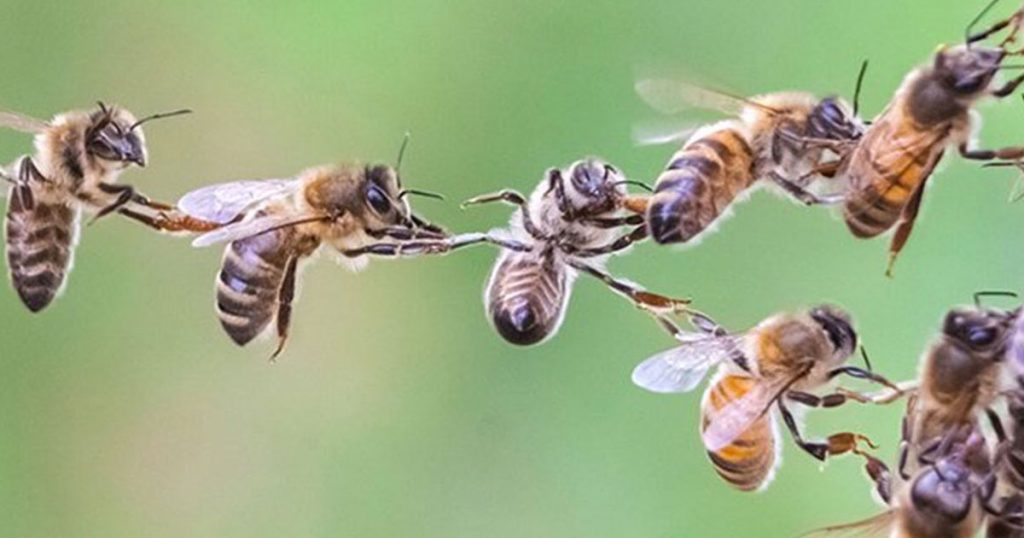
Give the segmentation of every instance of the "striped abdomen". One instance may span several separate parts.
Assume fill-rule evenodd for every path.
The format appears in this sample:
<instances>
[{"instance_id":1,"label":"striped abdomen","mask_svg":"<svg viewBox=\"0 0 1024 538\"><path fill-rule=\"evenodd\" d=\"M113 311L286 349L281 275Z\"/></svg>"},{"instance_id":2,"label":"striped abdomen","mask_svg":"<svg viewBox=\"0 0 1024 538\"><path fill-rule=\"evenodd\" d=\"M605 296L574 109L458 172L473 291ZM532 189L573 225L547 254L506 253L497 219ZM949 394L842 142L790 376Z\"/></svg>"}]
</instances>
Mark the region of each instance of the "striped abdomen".
<instances>
[{"instance_id":1,"label":"striped abdomen","mask_svg":"<svg viewBox=\"0 0 1024 538\"><path fill-rule=\"evenodd\" d=\"M724 212L738 195L749 187L755 179L752 171L754 155L744 136L734 129L725 128L689 142L673 156L667 168L659 177L647 211L647 222L652 237L658 244L687 242L702 232Z\"/></svg>"},{"instance_id":2,"label":"striped abdomen","mask_svg":"<svg viewBox=\"0 0 1024 538\"><path fill-rule=\"evenodd\" d=\"M856 237L865 238L875 237L893 227L917 191L922 188L942 155L946 135L942 131L935 133L930 132L914 133L908 126L898 131L880 129L877 136L866 137L858 144L849 158L849 167L844 174L851 187L844 205L844 219L849 229Z\"/></svg>"},{"instance_id":3,"label":"striped abdomen","mask_svg":"<svg viewBox=\"0 0 1024 538\"><path fill-rule=\"evenodd\" d=\"M31 312L38 312L50 304L63 285L72 262L74 244L77 238L78 220L78 210L64 204L44 203L30 196L22 197L12 188L8 202L6 228L6 252L10 276L13 286L24 304Z\"/></svg>"},{"instance_id":4,"label":"striped abdomen","mask_svg":"<svg viewBox=\"0 0 1024 538\"><path fill-rule=\"evenodd\" d=\"M526 346L539 343L556 332L561 323L571 289L566 269L546 255L503 251L496 264L485 292L485 305L489 316L495 328L504 339L513 344Z\"/></svg>"},{"instance_id":5,"label":"striped abdomen","mask_svg":"<svg viewBox=\"0 0 1024 538\"><path fill-rule=\"evenodd\" d=\"M708 452L709 457L717 472L722 478L735 487L744 491L751 491L759 489L767 485L771 478L777 461L776 446L777 442L773 416L769 413L765 413L729 445L715 452ZM706 429L718 411L727 405L740 399L752 389L759 380L750 377L735 375L724 375L711 384L708 388L702 408L702 431Z\"/></svg>"},{"instance_id":6,"label":"striped abdomen","mask_svg":"<svg viewBox=\"0 0 1024 538\"><path fill-rule=\"evenodd\" d=\"M293 238L294 229L288 228L232 242L226 247L216 286L216 303L217 313L223 327L233 341L240 345L245 345L265 330L278 314L281 306L279 299L290 265L311 252L298 249ZM285 315L290 315L290 303L284 306L289 310Z\"/></svg>"}]
</instances>

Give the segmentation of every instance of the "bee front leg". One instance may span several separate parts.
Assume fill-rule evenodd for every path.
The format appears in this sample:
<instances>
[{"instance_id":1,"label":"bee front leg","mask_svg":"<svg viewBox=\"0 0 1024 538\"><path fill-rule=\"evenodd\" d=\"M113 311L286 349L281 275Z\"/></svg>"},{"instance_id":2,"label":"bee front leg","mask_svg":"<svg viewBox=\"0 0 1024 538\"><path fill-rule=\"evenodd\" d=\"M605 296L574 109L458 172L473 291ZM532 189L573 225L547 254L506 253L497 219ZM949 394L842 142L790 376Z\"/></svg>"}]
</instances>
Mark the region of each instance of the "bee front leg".
<instances>
[{"instance_id":1,"label":"bee front leg","mask_svg":"<svg viewBox=\"0 0 1024 538\"><path fill-rule=\"evenodd\" d=\"M400 226L394 226L381 229L368 229L363 230L369 235L377 239L389 238L404 241L420 239L426 239L443 240L449 236L441 232L437 232L423 228L411 228Z\"/></svg>"},{"instance_id":2,"label":"bee front leg","mask_svg":"<svg viewBox=\"0 0 1024 538\"><path fill-rule=\"evenodd\" d=\"M905 392L903 388L884 377L871 371L854 366L842 366L828 372L828 379L832 379L840 375L847 375L855 378L867 380L884 386L902 395Z\"/></svg>"},{"instance_id":3,"label":"bee front leg","mask_svg":"<svg viewBox=\"0 0 1024 538\"><path fill-rule=\"evenodd\" d=\"M496 202L504 202L518 207L522 216L523 224L524 229L533 237L540 240L547 240L547 236L539 229L533 220L529 210L526 198L517 191L509 189L505 189L500 191L471 198L465 201L460 206L464 208L473 205L477 205Z\"/></svg>"},{"instance_id":4,"label":"bee front leg","mask_svg":"<svg viewBox=\"0 0 1024 538\"><path fill-rule=\"evenodd\" d=\"M851 453L863 455L863 451L859 448L858 443L863 442L872 448L876 448L873 442L865 435L849 432L844 432L833 434L827 437L825 442L809 442L804 440L794 417L785 405L784 400L781 398L777 400L777 404L787 428L797 445L817 459L823 462L829 456Z\"/></svg>"},{"instance_id":5,"label":"bee front leg","mask_svg":"<svg viewBox=\"0 0 1024 538\"><path fill-rule=\"evenodd\" d=\"M564 244L560 245L561 249L566 253L576 257L583 258L593 257L616 253L631 247L635 243L645 240L650 235L645 225L635 228L629 233L620 237L609 244L598 247L581 249L569 244Z\"/></svg>"},{"instance_id":6,"label":"bee front leg","mask_svg":"<svg viewBox=\"0 0 1024 538\"><path fill-rule=\"evenodd\" d=\"M484 243L490 243L508 249L516 251L529 251L532 247L517 241L495 237L488 234L474 233L454 236L444 240L433 240L411 241L392 243L379 243L367 245L359 248L340 251L345 257L358 257L364 255L391 257L416 256L426 254L444 254L468 246Z\"/></svg>"},{"instance_id":7,"label":"bee front leg","mask_svg":"<svg viewBox=\"0 0 1024 538\"><path fill-rule=\"evenodd\" d=\"M134 188L130 185L126 185L103 183L99 183L98 188L104 193L117 195L115 201L101 208L93 218L88 222L91 224L103 217L121 208L133 200L136 195Z\"/></svg>"}]
</instances>

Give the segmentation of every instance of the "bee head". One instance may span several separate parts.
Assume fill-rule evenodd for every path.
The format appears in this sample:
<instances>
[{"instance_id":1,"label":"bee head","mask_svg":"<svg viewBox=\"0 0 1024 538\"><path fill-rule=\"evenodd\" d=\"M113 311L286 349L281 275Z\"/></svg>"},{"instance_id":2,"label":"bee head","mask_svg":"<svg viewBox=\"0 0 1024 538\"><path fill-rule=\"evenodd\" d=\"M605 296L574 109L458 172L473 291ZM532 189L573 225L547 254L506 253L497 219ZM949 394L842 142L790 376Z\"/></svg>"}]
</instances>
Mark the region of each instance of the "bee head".
<instances>
[{"instance_id":1,"label":"bee head","mask_svg":"<svg viewBox=\"0 0 1024 538\"><path fill-rule=\"evenodd\" d=\"M834 140L855 140L862 136L864 129L863 123L855 115L845 101L837 97L828 97L818 102L811 112L808 125L808 133L810 137Z\"/></svg>"},{"instance_id":2,"label":"bee head","mask_svg":"<svg viewBox=\"0 0 1024 538\"><path fill-rule=\"evenodd\" d=\"M554 192L556 196L565 207L561 207L563 212L586 215L593 215L615 210L626 193L624 177L618 169L598 158L590 157L574 162L564 177L559 170L552 170L549 174L549 192Z\"/></svg>"},{"instance_id":3,"label":"bee head","mask_svg":"<svg viewBox=\"0 0 1024 538\"><path fill-rule=\"evenodd\" d=\"M922 519L918 524L923 528L934 527L938 524L949 526L954 526L968 517L979 491L972 479L975 475L970 462L976 460L983 452L984 439L976 432L956 430L948 433L938 446L939 458L935 463L921 469L912 480L909 496L910 503L913 507L913 517Z\"/></svg>"},{"instance_id":4,"label":"bee head","mask_svg":"<svg viewBox=\"0 0 1024 538\"><path fill-rule=\"evenodd\" d=\"M947 313L943 324L943 334L953 343L973 355L981 356L997 360L1002 358L1001 351L1005 343L1012 317L1008 312L1000 310L981 307L954 308Z\"/></svg>"},{"instance_id":5,"label":"bee head","mask_svg":"<svg viewBox=\"0 0 1024 538\"><path fill-rule=\"evenodd\" d=\"M810 317L818 323L825 332L833 347L835 356L844 360L852 354L856 347L858 338L852 324L852 320L848 313L837 307L830 305L821 305L810 309Z\"/></svg>"},{"instance_id":6,"label":"bee head","mask_svg":"<svg viewBox=\"0 0 1024 538\"><path fill-rule=\"evenodd\" d=\"M944 47L939 49L935 56L933 68L936 76L943 86L955 95L963 97L973 97L986 90L994 78L1006 54L1003 49L976 46L970 47L961 45L951 48Z\"/></svg>"},{"instance_id":7,"label":"bee head","mask_svg":"<svg viewBox=\"0 0 1024 538\"><path fill-rule=\"evenodd\" d=\"M144 167L147 161L147 153L144 134L141 129L141 125L151 120L189 113L191 110L180 110L172 112L155 114L138 120L129 111L99 102L97 110L90 114L89 123L85 133L85 146L88 154L100 160L118 164L124 167L133 164Z\"/></svg>"}]
</instances>

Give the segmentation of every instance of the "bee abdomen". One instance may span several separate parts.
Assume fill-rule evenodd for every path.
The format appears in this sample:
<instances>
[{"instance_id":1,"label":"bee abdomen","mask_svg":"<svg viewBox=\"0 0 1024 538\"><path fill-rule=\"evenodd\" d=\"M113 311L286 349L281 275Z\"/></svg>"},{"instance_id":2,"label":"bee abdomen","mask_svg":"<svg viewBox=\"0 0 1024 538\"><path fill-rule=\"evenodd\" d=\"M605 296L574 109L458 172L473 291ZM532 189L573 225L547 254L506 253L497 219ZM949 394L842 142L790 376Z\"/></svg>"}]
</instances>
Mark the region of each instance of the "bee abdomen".
<instances>
[{"instance_id":1,"label":"bee abdomen","mask_svg":"<svg viewBox=\"0 0 1024 538\"><path fill-rule=\"evenodd\" d=\"M51 303L62 287L72 260L77 212L65 204L44 204L37 200L29 207L24 206L20 197L11 191L8 206L6 228L6 252L10 276L14 288L25 306L32 312L39 312Z\"/></svg>"},{"instance_id":2,"label":"bee abdomen","mask_svg":"<svg viewBox=\"0 0 1024 538\"><path fill-rule=\"evenodd\" d=\"M525 346L539 343L556 332L561 321L568 293L567 276L565 271L551 260L528 254L516 254L506 252L500 257L494 270L486 292L486 306L494 327L505 340L513 344Z\"/></svg>"},{"instance_id":3,"label":"bee abdomen","mask_svg":"<svg viewBox=\"0 0 1024 538\"><path fill-rule=\"evenodd\" d=\"M741 192L748 188L754 179L752 172L753 154L747 142L739 132L731 129L723 129L690 143L674 155L667 168L657 180L656 189L648 208L647 219L649 229L655 241L662 244L687 242L697 236L715 221Z\"/></svg>"},{"instance_id":4,"label":"bee abdomen","mask_svg":"<svg viewBox=\"0 0 1024 538\"><path fill-rule=\"evenodd\" d=\"M258 247L264 246L258 238L234 241L226 248L221 270L218 276L216 287L216 299L217 313L223 328L236 344L244 346L265 330L275 316L278 293L284 278L284 266L288 258L273 251L265 252Z\"/></svg>"},{"instance_id":5,"label":"bee abdomen","mask_svg":"<svg viewBox=\"0 0 1024 538\"><path fill-rule=\"evenodd\" d=\"M777 460L775 434L772 415L764 414L729 445L715 452L708 451L708 455L717 473L730 484L743 491L752 491L765 487L772 476ZM702 430L706 429L719 410L742 397L754 387L756 380L746 376L726 375L709 387L702 412Z\"/></svg>"}]
</instances>

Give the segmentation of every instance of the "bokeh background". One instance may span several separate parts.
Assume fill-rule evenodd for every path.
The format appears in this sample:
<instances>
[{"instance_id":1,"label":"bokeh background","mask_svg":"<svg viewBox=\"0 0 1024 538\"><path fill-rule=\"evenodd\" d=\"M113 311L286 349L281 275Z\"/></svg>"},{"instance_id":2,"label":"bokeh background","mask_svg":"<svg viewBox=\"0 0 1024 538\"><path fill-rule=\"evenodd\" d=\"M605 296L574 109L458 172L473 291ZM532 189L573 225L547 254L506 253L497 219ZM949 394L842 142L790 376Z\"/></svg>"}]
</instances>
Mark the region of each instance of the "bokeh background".
<instances>
[{"instance_id":1,"label":"bokeh background","mask_svg":"<svg viewBox=\"0 0 1024 538\"><path fill-rule=\"evenodd\" d=\"M306 270L290 346L277 365L268 364L269 342L238 349L222 333L213 313L212 283L221 255L113 218L86 229L66 294L41 316L29 315L9 289L0 295L0 527L6 536L783 536L876 513L857 459L840 458L823 467L786 443L783 469L768 492L754 495L733 492L712 473L696 434L699 395L656 396L631 386L628 373L639 360L672 344L646 317L590 279L580 279L561 334L540 348L517 349L497 338L482 315L481 289L496 253L485 247L442 258L375 263L356 276L323 259ZM505 222L511 210L498 206L460 212L455 201L499 186L530 190L545 168L600 154L639 179L652 181L674 148L636 148L629 136L634 124L658 118L632 92L637 71L652 66L702 74L742 93L790 89L850 95L860 60L871 59L862 101L865 114L879 112L906 72L944 42L956 41L983 2L683 0L234 2L117 0L48 2L6 0L0 13L1 106L42 117L104 98L141 114L187 106L197 114L148 126L152 165L122 178L158 198L172 200L193 187L230 179L287 177L309 165L355 159L393 162L404 131L414 133L403 171L409 185L446 192L448 203L417 200L420 211L455 230L485 229ZM697 248L676 251L645 244L610 265L614 272L666 293L690 296L729 327L747 328L770 313L828 300L852 310L878 370L894 378L908 378L945 310L980 289L1022 289L1024 205L1006 203L1015 176L1009 169L985 170L952 158L933 182L916 232L892 280L883 277L887 240L855 241L835 215L758 193ZM889 460L896 446L900 408L851 408L811 414L809 433L854 429L871 435ZM1019 144L1024 107L1017 98L984 107L986 145ZM31 147L27 136L0 132L0 160L8 162Z\"/></svg>"}]
</instances>

